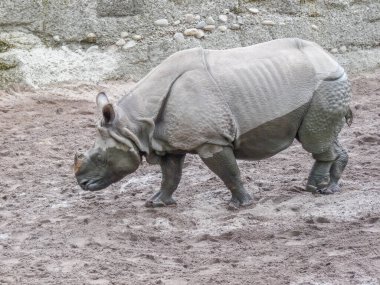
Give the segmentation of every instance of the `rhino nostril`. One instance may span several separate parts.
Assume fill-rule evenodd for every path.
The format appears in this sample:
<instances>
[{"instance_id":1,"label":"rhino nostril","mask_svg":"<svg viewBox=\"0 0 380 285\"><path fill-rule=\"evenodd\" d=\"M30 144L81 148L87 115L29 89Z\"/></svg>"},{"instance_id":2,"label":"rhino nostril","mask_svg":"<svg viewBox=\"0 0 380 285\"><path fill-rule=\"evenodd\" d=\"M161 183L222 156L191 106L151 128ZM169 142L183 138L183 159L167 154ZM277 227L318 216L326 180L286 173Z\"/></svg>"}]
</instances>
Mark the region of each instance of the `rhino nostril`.
<instances>
[{"instance_id":1,"label":"rhino nostril","mask_svg":"<svg viewBox=\"0 0 380 285\"><path fill-rule=\"evenodd\" d=\"M83 180L79 183L80 185L83 189L86 189L86 187L89 182L89 180Z\"/></svg>"},{"instance_id":2,"label":"rhino nostril","mask_svg":"<svg viewBox=\"0 0 380 285\"><path fill-rule=\"evenodd\" d=\"M84 158L84 154L80 153L76 153L75 156L75 160L79 160Z\"/></svg>"}]
</instances>

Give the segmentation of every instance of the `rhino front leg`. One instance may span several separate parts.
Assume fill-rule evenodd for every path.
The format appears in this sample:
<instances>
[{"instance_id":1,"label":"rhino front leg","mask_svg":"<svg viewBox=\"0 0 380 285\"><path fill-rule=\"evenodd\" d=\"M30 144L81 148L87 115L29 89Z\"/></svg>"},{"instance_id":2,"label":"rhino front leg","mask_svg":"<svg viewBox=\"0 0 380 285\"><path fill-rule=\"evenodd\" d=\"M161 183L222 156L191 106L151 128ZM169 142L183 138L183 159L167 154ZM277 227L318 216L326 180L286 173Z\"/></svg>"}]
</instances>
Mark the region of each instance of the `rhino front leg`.
<instances>
[{"instance_id":1,"label":"rhino front leg","mask_svg":"<svg viewBox=\"0 0 380 285\"><path fill-rule=\"evenodd\" d=\"M248 206L253 204L253 200L245 189L241 180L240 173L233 151L230 147L223 147L221 151L215 153L211 156L208 155L204 157L200 154L201 158L206 165L222 180L230 191L231 191L232 197L229 203L229 209L235 210L242 206Z\"/></svg>"},{"instance_id":2,"label":"rhino front leg","mask_svg":"<svg viewBox=\"0 0 380 285\"><path fill-rule=\"evenodd\" d=\"M154 195L145 203L146 207L155 207L176 206L176 201L172 197L172 195L177 188L181 178L183 165L185 154L169 154L161 158L160 164L162 172L162 178L160 191Z\"/></svg>"}]
</instances>

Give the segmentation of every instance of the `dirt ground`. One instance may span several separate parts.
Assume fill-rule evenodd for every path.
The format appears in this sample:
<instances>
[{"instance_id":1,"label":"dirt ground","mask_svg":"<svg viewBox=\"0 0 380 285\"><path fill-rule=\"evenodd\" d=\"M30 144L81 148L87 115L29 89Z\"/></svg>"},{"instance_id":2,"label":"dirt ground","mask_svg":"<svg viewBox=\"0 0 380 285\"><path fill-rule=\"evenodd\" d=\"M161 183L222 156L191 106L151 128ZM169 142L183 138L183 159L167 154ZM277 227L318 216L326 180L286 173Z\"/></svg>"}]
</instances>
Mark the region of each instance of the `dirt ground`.
<instances>
[{"instance_id":1,"label":"dirt ground","mask_svg":"<svg viewBox=\"0 0 380 285\"><path fill-rule=\"evenodd\" d=\"M300 191L305 184L312 162L311 156L304 151L298 143L272 158L258 162L239 161L246 187L257 199L254 206L238 211L227 211L228 190L201 162L196 156L189 155L186 160L183 178L175 196L179 206L173 208L149 209L144 207L144 201L158 190L161 176L159 169L144 162L137 172L103 191L92 193L81 191L74 178L72 167L74 152L79 147L89 147L95 138L97 117L93 96L100 90L105 90L116 98L132 85L127 83L113 82L90 85L82 83L58 85L35 91L19 88L0 95L0 284L295 284L380 284L380 70L373 73L353 76L353 98L354 124L341 133L341 142L349 150L350 160L342 181L342 192L332 196L320 196Z\"/></svg>"}]
</instances>

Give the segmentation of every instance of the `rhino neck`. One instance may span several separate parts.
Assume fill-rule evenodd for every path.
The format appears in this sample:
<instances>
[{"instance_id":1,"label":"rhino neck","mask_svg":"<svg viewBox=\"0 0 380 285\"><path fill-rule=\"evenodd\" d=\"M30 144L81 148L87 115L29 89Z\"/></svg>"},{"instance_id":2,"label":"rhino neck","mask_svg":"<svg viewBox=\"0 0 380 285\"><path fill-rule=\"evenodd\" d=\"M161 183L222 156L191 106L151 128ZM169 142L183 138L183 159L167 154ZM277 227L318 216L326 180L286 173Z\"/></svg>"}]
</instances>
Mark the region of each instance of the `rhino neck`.
<instances>
[{"instance_id":1,"label":"rhino neck","mask_svg":"<svg viewBox=\"0 0 380 285\"><path fill-rule=\"evenodd\" d=\"M119 119L120 123L119 127L128 129L128 131L133 133L135 137L131 138L139 147L142 152L149 154L154 150L153 143L153 134L157 118L165 107L165 103L169 98L171 89L173 85L182 75L188 71L196 69L201 69L205 68L204 61L203 49L199 48L195 48L175 53L160 64L141 80L136 85L129 94L125 95L117 104L121 115Z\"/></svg>"}]
</instances>

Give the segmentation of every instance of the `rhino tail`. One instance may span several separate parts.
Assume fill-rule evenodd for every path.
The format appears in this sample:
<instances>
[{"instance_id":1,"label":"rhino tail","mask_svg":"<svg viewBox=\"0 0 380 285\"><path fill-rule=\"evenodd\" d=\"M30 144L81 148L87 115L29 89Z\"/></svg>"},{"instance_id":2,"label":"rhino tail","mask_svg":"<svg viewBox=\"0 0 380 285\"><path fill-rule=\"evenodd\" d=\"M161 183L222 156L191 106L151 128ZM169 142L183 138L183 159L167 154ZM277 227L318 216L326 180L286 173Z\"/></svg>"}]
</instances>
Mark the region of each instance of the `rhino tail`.
<instances>
[{"instance_id":1,"label":"rhino tail","mask_svg":"<svg viewBox=\"0 0 380 285\"><path fill-rule=\"evenodd\" d=\"M348 126L352 126L351 125L353 121L353 113L350 107L349 108L348 106L347 111L345 115L345 119Z\"/></svg>"}]
</instances>

